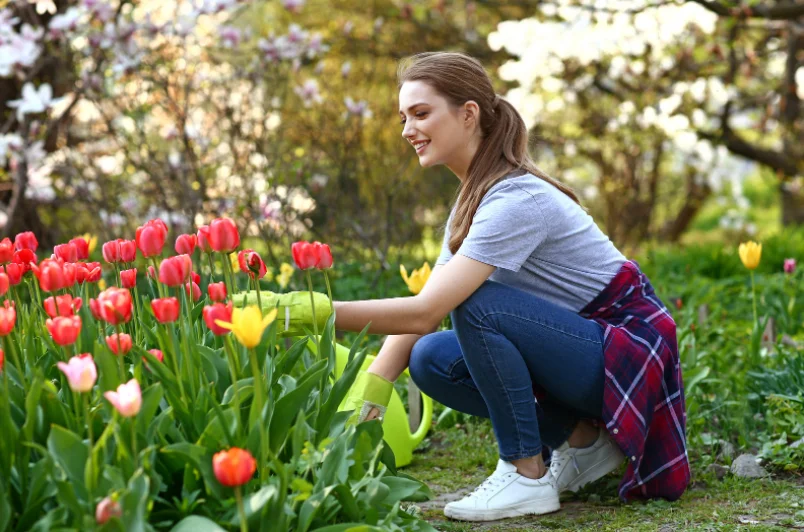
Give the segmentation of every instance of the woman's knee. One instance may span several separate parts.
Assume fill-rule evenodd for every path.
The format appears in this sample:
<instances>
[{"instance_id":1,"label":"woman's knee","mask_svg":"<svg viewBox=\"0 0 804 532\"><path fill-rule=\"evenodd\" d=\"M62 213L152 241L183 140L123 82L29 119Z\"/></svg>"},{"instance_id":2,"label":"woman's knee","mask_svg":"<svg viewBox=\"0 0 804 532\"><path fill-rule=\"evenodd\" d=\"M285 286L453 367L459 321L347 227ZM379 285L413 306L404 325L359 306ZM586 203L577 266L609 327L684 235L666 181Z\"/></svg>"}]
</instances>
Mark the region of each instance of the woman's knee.
<instances>
[{"instance_id":1,"label":"woman's knee","mask_svg":"<svg viewBox=\"0 0 804 532\"><path fill-rule=\"evenodd\" d=\"M457 325L469 323L479 323L484 314L484 301L487 302L499 283L492 282L487 280L480 285L470 296L454 309L452 316L453 324Z\"/></svg>"},{"instance_id":2,"label":"woman's knee","mask_svg":"<svg viewBox=\"0 0 804 532\"><path fill-rule=\"evenodd\" d=\"M420 389L425 390L442 378L444 357L449 355L451 346L447 344L450 342L449 334L455 334L451 331L438 331L421 337L413 346L409 362L409 372L411 377Z\"/></svg>"}]
</instances>

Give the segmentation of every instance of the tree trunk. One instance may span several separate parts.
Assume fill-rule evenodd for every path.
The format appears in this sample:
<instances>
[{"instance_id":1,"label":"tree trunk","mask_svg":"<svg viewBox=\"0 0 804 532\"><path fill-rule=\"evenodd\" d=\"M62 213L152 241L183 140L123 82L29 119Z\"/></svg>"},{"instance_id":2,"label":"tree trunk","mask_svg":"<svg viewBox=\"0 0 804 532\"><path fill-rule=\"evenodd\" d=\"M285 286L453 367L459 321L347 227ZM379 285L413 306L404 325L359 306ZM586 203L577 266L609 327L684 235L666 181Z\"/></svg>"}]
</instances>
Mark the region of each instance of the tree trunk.
<instances>
[{"instance_id":1,"label":"tree trunk","mask_svg":"<svg viewBox=\"0 0 804 532\"><path fill-rule=\"evenodd\" d=\"M780 185L782 224L785 226L797 225L804 224L804 194L797 190L789 190L786 186Z\"/></svg>"}]
</instances>

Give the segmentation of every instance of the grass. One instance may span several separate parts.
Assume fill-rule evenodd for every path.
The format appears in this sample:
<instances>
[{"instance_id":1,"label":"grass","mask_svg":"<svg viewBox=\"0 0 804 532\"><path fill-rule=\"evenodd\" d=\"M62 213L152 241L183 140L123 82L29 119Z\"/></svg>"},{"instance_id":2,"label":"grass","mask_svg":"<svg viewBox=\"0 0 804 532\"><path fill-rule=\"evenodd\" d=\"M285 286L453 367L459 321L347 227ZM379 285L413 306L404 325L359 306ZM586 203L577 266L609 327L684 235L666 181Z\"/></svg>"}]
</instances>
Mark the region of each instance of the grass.
<instances>
[{"instance_id":1,"label":"grass","mask_svg":"<svg viewBox=\"0 0 804 532\"><path fill-rule=\"evenodd\" d=\"M453 500L478 484L493 471L498 457L495 439L489 421L479 420L445 429L433 429L412 463L404 471L426 482L438 498L419 505L425 518L436 528L443 531L586 530L602 531L619 530L731 530L741 528L756 530L779 530L804 529L804 481L799 477L768 480L744 480L728 475L720 482L712 475L696 469L693 462L693 483L681 499L673 503L662 500L621 504L615 495L620 474L614 473L586 487L577 494L562 494L562 511L545 516L511 519L490 523L464 523L446 519L441 512L446 500Z\"/></svg>"}]
</instances>

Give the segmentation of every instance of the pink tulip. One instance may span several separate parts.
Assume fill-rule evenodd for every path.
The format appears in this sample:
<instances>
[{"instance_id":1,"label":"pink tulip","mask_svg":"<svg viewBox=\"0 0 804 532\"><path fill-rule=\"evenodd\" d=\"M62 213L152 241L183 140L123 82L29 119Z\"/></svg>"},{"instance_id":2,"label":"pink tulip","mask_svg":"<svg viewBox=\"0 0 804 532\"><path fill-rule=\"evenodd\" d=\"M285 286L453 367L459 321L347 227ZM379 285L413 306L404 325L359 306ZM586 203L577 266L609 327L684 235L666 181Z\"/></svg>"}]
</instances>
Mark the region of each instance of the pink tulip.
<instances>
[{"instance_id":1,"label":"pink tulip","mask_svg":"<svg viewBox=\"0 0 804 532\"><path fill-rule=\"evenodd\" d=\"M784 259L784 264L783 269L786 274L790 274L794 273L797 264L795 259L793 258L786 258L788 259Z\"/></svg>"},{"instance_id":2,"label":"pink tulip","mask_svg":"<svg viewBox=\"0 0 804 532\"><path fill-rule=\"evenodd\" d=\"M141 390L137 379L132 379L126 383L119 385L116 392L109 391L105 392L104 396L115 408L123 417L133 417L140 411L142 400Z\"/></svg>"},{"instance_id":3,"label":"pink tulip","mask_svg":"<svg viewBox=\"0 0 804 532\"><path fill-rule=\"evenodd\" d=\"M101 525L107 522L112 517L122 517L122 510L119 503L109 497L105 497L101 502L99 502L96 508L96 522Z\"/></svg>"},{"instance_id":4,"label":"pink tulip","mask_svg":"<svg viewBox=\"0 0 804 532\"><path fill-rule=\"evenodd\" d=\"M68 381L69 387L76 392L87 392L91 391L97 379L97 369L91 354L85 353L73 357L69 359L68 363L61 362L57 362L57 366L65 375Z\"/></svg>"}]
</instances>

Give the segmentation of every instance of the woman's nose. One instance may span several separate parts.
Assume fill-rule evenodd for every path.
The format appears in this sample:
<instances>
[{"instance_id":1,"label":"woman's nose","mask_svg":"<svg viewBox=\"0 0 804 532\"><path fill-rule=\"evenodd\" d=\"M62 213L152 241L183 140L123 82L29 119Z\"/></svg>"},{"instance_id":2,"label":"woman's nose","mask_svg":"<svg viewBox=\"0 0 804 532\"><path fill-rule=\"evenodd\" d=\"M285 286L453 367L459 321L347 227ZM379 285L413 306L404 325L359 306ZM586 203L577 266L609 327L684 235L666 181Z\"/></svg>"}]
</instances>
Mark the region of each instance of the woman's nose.
<instances>
[{"instance_id":1,"label":"woman's nose","mask_svg":"<svg viewBox=\"0 0 804 532\"><path fill-rule=\"evenodd\" d=\"M406 121L403 128L402 133L403 138L410 141L414 137L413 126L409 124L411 123L408 121Z\"/></svg>"}]
</instances>

